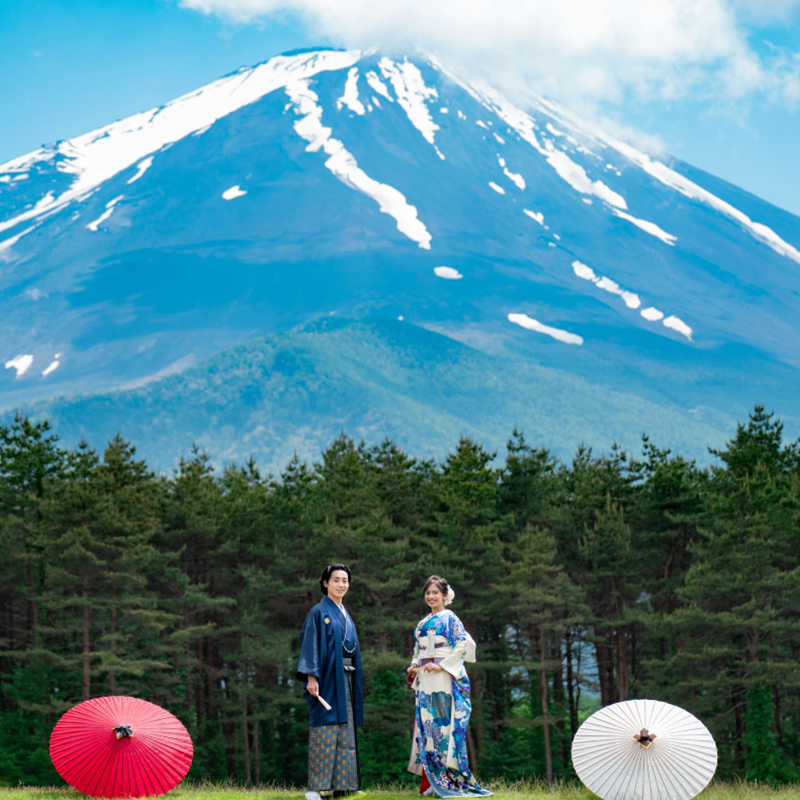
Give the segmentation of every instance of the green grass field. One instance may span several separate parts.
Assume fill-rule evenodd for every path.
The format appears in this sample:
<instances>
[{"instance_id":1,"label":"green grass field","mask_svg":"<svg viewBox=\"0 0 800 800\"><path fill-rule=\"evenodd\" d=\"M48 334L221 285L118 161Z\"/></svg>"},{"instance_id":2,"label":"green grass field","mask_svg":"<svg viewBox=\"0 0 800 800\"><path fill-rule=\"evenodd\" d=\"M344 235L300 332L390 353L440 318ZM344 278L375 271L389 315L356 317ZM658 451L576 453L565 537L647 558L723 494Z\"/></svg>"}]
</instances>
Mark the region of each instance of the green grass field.
<instances>
[{"instance_id":1,"label":"green grass field","mask_svg":"<svg viewBox=\"0 0 800 800\"><path fill-rule=\"evenodd\" d=\"M303 800L302 790L270 787L245 789L230 785L208 784L189 784L178 787L169 794L170 800ZM581 786L564 784L549 788L544 784L528 782L516 784L498 782L489 785L496 800L592 800L597 797ZM698 796L702 800L800 800L800 784L776 787L761 786L749 783L724 783L712 782L707 789ZM76 800L87 797L74 790L60 787L16 787L12 788L0 788L0 800ZM370 790L359 796L362 800L415 800L418 796L416 792L389 786L380 789Z\"/></svg>"}]
</instances>

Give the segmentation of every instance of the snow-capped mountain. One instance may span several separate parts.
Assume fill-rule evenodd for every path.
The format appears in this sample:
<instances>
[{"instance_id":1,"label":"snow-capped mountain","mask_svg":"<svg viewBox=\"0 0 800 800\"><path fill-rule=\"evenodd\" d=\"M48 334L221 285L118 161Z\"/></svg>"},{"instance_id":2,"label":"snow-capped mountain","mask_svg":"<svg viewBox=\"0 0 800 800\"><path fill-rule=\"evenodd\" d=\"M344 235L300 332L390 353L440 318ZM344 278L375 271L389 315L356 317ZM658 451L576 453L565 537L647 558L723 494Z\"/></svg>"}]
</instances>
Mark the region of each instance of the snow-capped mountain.
<instances>
[{"instance_id":1,"label":"snow-capped mountain","mask_svg":"<svg viewBox=\"0 0 800 800\"><path fill-rule=\"evenodd\" d=\"M228 76L168 104L0 165L0 349L2 405L143 385L259 336L277 335L324 316L390 319L435 332L479 351L569 373L600 392L622 392L720 431L764 401L791 425L800 420L800 220L686 164L656 159L585 124L559 106L541 99L523 111L487 86L466 82L434 59L339 51L290 53ZM651 411L629 414L632 436L647 428ZM499 384L476 398L490 408L508 387ZM596 430L602 445L617 431Z\"/></svg>"}]
</instances>

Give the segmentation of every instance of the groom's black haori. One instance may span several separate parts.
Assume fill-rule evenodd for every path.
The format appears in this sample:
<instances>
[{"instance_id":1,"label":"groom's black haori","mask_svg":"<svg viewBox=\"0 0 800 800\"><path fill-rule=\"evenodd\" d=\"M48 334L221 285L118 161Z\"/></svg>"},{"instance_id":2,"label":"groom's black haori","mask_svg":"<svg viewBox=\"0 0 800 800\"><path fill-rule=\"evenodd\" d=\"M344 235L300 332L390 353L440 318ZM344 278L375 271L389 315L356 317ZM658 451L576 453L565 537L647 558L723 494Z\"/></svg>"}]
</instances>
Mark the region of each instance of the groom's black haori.
<instances>
[{"instance_id":1,"label":"groom's black haori","mask_svg":"<svg viewBox=\"0 0 800 800\"><path fill-rule=\"evenodd\" d=\"M305 689L304 696L309 706L310 723L308 796L316 800L313 793L357 791L360 785L355 726L363 725L363 678L360 648L354 623L345 608L328 595L333 573L346 572L348 588L351 572L344 564L333 563L325 567L320 578L320 589L325 596L310 611L303 625L301 636L301 653L297 673L298 680L306 683L310 675L317 679L319 686L318 697ZM326 708L319 698L325 700L331 708Z\"/></svg>"}]
</instances>

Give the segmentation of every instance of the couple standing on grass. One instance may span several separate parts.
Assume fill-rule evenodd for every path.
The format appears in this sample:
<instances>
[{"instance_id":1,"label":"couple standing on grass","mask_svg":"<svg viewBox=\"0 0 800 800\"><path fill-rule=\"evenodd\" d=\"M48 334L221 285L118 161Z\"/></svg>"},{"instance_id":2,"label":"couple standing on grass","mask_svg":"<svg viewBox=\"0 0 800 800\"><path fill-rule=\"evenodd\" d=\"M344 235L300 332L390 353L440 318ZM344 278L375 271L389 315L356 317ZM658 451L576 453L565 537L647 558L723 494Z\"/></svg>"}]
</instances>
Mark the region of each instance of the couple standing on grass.
<instances>
[{"instance_id":1,"label":"couple standing on grass","mask_svg":"<svg viewBox=\"0 0 800 800\"><path fill-rule=\"evenodd\" d=\"M350 586L351 572L345 564L335 563L324 567L319 583L324 597L310 612L303 626L301 637L301 654L297 677L307 685L304 694L310 709L310 725L307 800L319 800L323 794L339 795L359 791L360 785L355 725L363 725L363 681L360 649L354 622L344 607L343 600ZM421 776L420 793L444 798L482 796L492 794L479 786L469 769L466 744L466 731L471 709L470 686L464 664L465 660L474 661L474 643L457 616L447 608L455 594L443 578L432 574L423 585L423 597L430 611L416 626L413 658L407 670L409 680L415 692L415 725L408 770Z\"/></svg>"}]
</instances>

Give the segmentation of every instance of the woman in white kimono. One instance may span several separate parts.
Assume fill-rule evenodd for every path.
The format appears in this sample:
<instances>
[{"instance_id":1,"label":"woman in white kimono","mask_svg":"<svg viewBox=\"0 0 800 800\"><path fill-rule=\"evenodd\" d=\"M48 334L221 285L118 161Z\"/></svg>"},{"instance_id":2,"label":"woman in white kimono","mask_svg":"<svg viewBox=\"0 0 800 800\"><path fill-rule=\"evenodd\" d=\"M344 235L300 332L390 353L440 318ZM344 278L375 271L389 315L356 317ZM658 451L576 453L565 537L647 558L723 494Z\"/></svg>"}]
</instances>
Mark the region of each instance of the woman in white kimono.
<instances>
[{"instance_id":1,"label":"woman in white kimono","mask_svg":"<svg viewBox=\"0 0 800 800\"><path fill-rule=\"evenodd\" d=\"M416 708L414 734L408 770L422 776L420 793L449 797L487 796L492 793L481 788L470 771L467 757L466 734L471 709L470 686L464 664L469 648L474 649L474 644L456 615L445 607L454 599L454 592L443 578L435 575L428 578L423 588L424 599L431 612L417 624L414 634L415 643L412 661L407 671L415 692Z\"/></svg>"}]
</instances>

